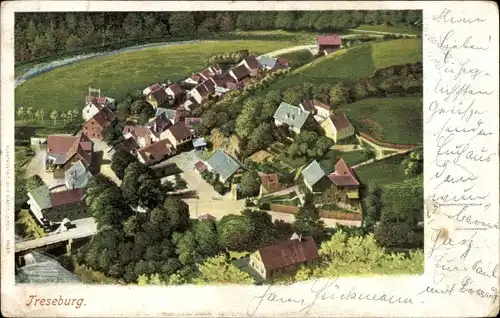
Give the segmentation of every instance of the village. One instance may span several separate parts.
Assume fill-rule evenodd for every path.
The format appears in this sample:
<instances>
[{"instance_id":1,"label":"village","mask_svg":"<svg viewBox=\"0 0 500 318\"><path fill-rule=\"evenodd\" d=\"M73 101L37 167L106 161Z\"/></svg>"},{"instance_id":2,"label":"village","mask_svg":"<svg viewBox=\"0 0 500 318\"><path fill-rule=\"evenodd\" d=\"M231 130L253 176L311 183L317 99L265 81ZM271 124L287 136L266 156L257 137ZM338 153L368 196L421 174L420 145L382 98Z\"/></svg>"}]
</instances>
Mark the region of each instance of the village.
<instances>
[{"instance_id":1,"label":"village","mask_svg":"<svg viewBox=\"0 0 500 318\"><path fill-rule=\"evenodd\" d=\"M231 65L215 63L179 82L153 83L143 89L140 98L144 103L137 115L119 116L112 92L103 92L100 88L90 87L82 102L84 106L81 114L84 122L80 130L73 135L53 134L45 138L32 138L31 143L37 154L28 167L30 177L38 180L37 186L27 190L29 209L47 237L75 231L78 226L87 227L89 233L98 232L87 202L87 188L96 175L103 175L120 187L127 167L133 160L151 169L163 184L172 185L167 194L181 198L189 207L189 217L200 221L217 222L229 215L239 215L243 210L267 211L274 222L293 223L301 207L310 206L319 210L320 218L327 228L345 227L358 228L363 227L360 182L355 172L356 167L395 155L409 152L409 148L397 149L385 148L359 134L345 113L320 100L305 99L294 105L281 100L272 117L274 128L285 132L284 141L246 157L238 157L226 149L215 147L210 135L198 128L204 124L199 109L206 109L230 95L234 96L263 80L289 72L295 66L284 58L263 55L257 56L242 50L242 59ZM287 239L258 249L246 258L237 260L239 268L249 273L257 282L276 277L303 264L313 263L319 258L318 249L313 236L295 232ZM325 161L323 155L308 155L305 163L296 169L271 160L273 149L294 143L305 127L318 132L318 136L328 139L328 150L337 151L337 158ZM335 34L317 36L314 51L319 59L344 48L341 35ZM343 156L361 150L369 154L364 161L350 166ZM130 208L137 214L150 215L150 207L139 204ZM125 162L125 166L117 173L117 167Z\"/></svg>"}]
</instances>

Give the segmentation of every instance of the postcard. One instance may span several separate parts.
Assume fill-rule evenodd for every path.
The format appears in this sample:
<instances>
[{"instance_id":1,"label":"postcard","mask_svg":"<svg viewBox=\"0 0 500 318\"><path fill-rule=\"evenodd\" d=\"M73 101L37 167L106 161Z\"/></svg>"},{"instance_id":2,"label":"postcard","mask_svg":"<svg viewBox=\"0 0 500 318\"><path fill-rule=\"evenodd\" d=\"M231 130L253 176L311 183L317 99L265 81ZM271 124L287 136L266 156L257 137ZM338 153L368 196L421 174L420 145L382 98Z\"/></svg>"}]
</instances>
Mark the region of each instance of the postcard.
<instances>
[{"instance_id":1,"label":"postcard","mask_svg":"<svg viewBox=\"0 0 500 318\"><path fill-rule=\"evenodd\" d=\"M485 1L375 1L10 1L1 4L1 311L5 317L188 317L442 317L497 316L499 309L499 68L498 5Z\"/></svg>"}]
</instances>

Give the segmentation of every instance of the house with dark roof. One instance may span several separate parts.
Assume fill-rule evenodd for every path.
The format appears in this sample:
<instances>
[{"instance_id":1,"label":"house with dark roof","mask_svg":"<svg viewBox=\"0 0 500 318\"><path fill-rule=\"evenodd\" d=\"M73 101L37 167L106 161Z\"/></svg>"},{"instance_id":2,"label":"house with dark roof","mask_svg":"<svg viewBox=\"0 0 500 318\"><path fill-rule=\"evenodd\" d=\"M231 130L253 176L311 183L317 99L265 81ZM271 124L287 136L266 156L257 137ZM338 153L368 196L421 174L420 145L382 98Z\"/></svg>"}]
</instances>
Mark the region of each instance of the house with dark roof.
<instances>
[{"instance_id":1,"label":"house with dark roof","mask_svg":"<svg viewBox=\"0 0 500 318\"><path fill-rule=\"evenodd\" d=\"M45 156L45 169L49 172L53 172L55 177L60 178L64 178L64 172L74 164L81 160L84 165L88 166L92 163L93 147L93 142L84 134L80 134L79 136L57 135L50 135L47 139L47 150Z\"/></svg>"},{"instance_id":2,"label":"house with dark roof","mask_svg":"<svg viewBox=\"0 0 500 318\"><path fill-rule=\"evenodd\" d=\"M271 174L259 173L259 177L261 181L261 183L259 193L259 197L265 195L278 191L284 188L282 184L279 182L279 178L278 174L274 173Z\"/></svg>"},{"instance_id":3,"label":"house with dark roof","mask_svg":"<svg viewBox=\"0 0 500 318\"><path fill-rule=\"evenodd\" d=\"M140 162L147 165L151 165L159 162L172 155L176 153L175 147L172 145L168 139L164 139L157 141L146 147L137 150L137 156Z\"/></svg>"},{"instance_id":4,"label":"house with dark roof","mask_svg":"<svg viewBox=\"0 0 500 318\"><path fill-rule=\"evenodd\" d=\"M172 84L166 88L166 92L173 104L177 104L181 103L185 100L187 93L179 84Z\"/></svg>"},{"instance_id":5,"label":"house with dark roof","mask_svg":"<svg viewBox=\"0 0 500 318\"><path fill-rule=\"evenodd\" d=\"M42 185L28 192L28 202L30 209L38 220L41 222L42 217L54 222L59 222L65 218L73 220L90 217L92 216L86 207L84 200L86 191L84 188L79 188L55 192L50 192L50 191L47 185Z\"/></svg>"},{"instance_id":6,"label":"house with dark roof","mask_svg":"<svg viewBox=\"0 0 500 318\"><path fill-rule=\"evenodd\" d=\"M156 90L162 87L164 87L158 83L153 83L155 84L150 85L143 90L142 92L144 96L146 96L151 93L151 92Z\"/></svg>"},{"instance_id":7,"label":"house with dark roof","mask_svg":"<svg viewBox=\"0 0 500 318\"><path fill-rule=\"evenodd\" d=\"M283 274L286 273L294 272L300 264L304 264L313 263L319 259L318 249L312 236L303 237L294 233L288 241L261 248L251 255L249 265L256 270L263 279L270 279L278 277Z\"/></svg>"},{"instance_id":8,"label":"house with dark roof","mask_svg":"<svg viewBox=\"0 0 500 318\"><path fill-rule=\"evenodd\" d=\"M168 103L171 99L171 98L167 93L166 89L164 87L160 85L155 85L157 86L153 86L153 90L152 90L147 94L146 95L146 102L147 102L155 108L156 108L163 105Z\"/></svg>"},{"instance_id":9,"label":"house with dark roof","mask_svg":"<svg viewBox=\"0 0 500 318\"><path fill-rule=\"evenodd\" d=\"M257 59L256 56L252 55L249 55L239 63L240 66L243 65L248 69L250 76L256 76L261 67L261 65Z\"/></svg>"},{"instance_id":10,"label":"house with dark roof","mask_svg":"<svg viewBox=\"0 0 500 318\"><path fill-rule=\"evenodd\" d=\"M85 188L88 183L92 178L92 175L89 168L80 160L65 172L65 185L68 190L72 189Z\"/></svg>"},{"instance_id":11,"label":"house with dark roof","mask_svg":"<svg viewBox=\"0 0 500 318\"><path fill-rule=\"evenodd\" d=\"M322 166L315 160L302 170L301 174L303 178L304 183L308 189L312 192L320 192L326 188L330 183Z\"/></svg>"},{"instance_id":12,"label":"house with dark roof","mask_svg":"<svg viewBox=\"0 0 500 318\"><path fill-rule=\"evenodd\" d=\"M211 156L206 162L206 165L209 171L219 175L219 179L223 184L232 177L242 166L238 161L227 154L225 152L218 149Z\"/></svg>"},{"instance_id":13,"label":"house with dark roof","mask_svg":"<svg viewBox=\"0 0 500 318\"><path fill-rule=\"evenodd\" d=\"M237 66L229 70L229 75L236 81L234 82L239 82L246 78L250 76L250 71L244 64Z\"/></svg>"},{"instance_id":14,"label":"house with dark roof","mask_svg":"<svg viewBox=\"0 0 500 318\"><path fill-rule=\"evenodd\" d=\"M146 128L148 128L157 136L158 136L172 125L174 120L170 120L167 116L167 112L159 112L159 115L155 117L143 126ZM167 109L167 111L169 110L171 109ZM160 109L159 107L157 110Z\"/></svg>"},{"instance_id":15,"label":"house with dark roof","mask_svg":"<svg viewBox=\"0 0 500 318\"><path fill-rule=\"evenodd\" d=\"M121 142L117 144L113 147L115 151L119 150L120 149L135 155L140 147L137 142L136 138L130 134L128 134L130 135Z\"/></svg>"},{"instance_id":16,"label":"house with dark roof","mask_svg":"<svg viewBox=\"0 0 500 318\"><path fill-rule=\"evenodd\" d=\"M202 104L203 101L209 98L211 92L210 88L215 88L215 87L212 83L212 85L208 84L210 82L208 81L198 84L198 85L188 92L187 96L190 98L194 99L198 104Z\"/></svg>"},{"instance_id":17,"label":"house with dark roof","mask_svg":"<svg viewBox=\"0 0 500 318\"><path fill-rule=\"evenodd\" d=\"M290 130L294 131L295 133L299 134L307 119L310 114L308 111L305 111L299 107L295 106L282 102L276 111L274 115L275 125L278 126L284 125L288 126Z\"/></svg>"},{"instance_id":18,"label":"house with dark roof","mask_svg":"<svg viewBox=\"0 0 500 318\"><path fill-rule=\"evenodd\" d=\"M336 189L337 191L338 200L351 205L352 206L359 204L359 188L360 184L355 174L343 158L340 158L336 163L334 167L334 171L328 175L328 178Z\"/></svg>"},{"instance_id":19,"label":"house with dark roof","mask_svg":"<svg viewBox=\"0 0 500 318\"><path fill-rule=\"evenodd\" d=\"M85 121L89 120L91 118L96 114L103 108L106 107L111 110L115 110L115 99L105 96L101 96L101 92L100 89L93 89L89 87L89 92L87 96L85 96L85 106L82 111L82 116ZM94 92L98 92L98 96L93 96L92 93Z\"/></svg>"},{"instance_id":20,"label":"house with dark roof","mask_svg":"<svg viewBox=\"0 0 500 318\"><path fill-rule=\"evenodd\" d=\"M340 35L335 34L331 34L329 35L319 35L316 37L317 49L319 53L327 55L328 54L336 51L342 48L342 39Z\"/></svg>"},{"instance_id":21,"label":"house with dark roof","mask_svg":"<svg viewBox=\"0 0 500 318\"><path fill-rule=\"evenodd\" d=\"M111 126L116 119L116 115L107 107L103 107L95 115L85 122L82 128L82 133L86 135L89 139L94 140L103 140L105 131Z\"/></svg>"},{"instance_id":22,"label":"house with dark roof","mask_svg":"<svg viewBox=\"0 0 500 318\"><path fill-rule=\"evenodd\" d=\"M176 149L181 146L192 140L193 134L183 122L179 122L171 126L160 135L160 139L167 139L173 146Z\"/></svg>"},{"instance_id":23,"label":"house with dark roof","mask_svg":"<svg viewBox=\"0 0 500 318\"><path fill-rule=\"evenodd\" d=\"M354 127L352 125L349 121L347 117L343 112L339 114L335 115L329 117L321 123L321 126L325 132L325 136L331 139L335 142L349 137L354 135L355 131Z\"/></svg>"}]
</instances>

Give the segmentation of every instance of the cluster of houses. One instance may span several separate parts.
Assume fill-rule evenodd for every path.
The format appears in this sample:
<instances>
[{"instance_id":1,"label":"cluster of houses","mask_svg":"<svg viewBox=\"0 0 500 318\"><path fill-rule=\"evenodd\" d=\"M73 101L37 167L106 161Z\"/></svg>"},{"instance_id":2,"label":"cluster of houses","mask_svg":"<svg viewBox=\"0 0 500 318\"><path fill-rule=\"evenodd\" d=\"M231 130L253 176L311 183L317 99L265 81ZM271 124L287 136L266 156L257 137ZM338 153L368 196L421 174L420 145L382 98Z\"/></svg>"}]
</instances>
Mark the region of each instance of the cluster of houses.
<instances>
[{"instance_id":1,"label":"cluster of houses","mask_svg":"<svg viewBox=\"0 0 500 318\"><path fill-rule=\"evenodd\" d=\"M316 123L320 125L323 131L325 136L331 139L335 142L353 136L355 132L354 128L344 113L333 114L331 106L316 100L304 100L297 106L282 102L273 116L276 126L285 126L295 133L299 134L304 126L308 118L312 117Z\"/></svg>"},{"instance_id":2,"label":"cluster of houses","mask_svg":"<svg viewBox=\"0 0 500 318\"><path fill-rule=\"evenodd\" d=\"M335 195L335 200L340 203L355 207L359 206L359 188L360 184L353 171L345 161L343 158L339 158L335 164L333 172L327 174L321 164L314 160L306 167L301 172L305 186L313 193L320 193L330 188L336 190L329 194Z\"/></svg>"},{"instance_id":3,"label":"cluster of houses","mask_svg":"<svg viewBox=\"0 0 500 318\"><path fill-rule=\"evenodd\" d=\"M288 66L288 62L284 59L250 55L225 73L217 64L191 76L180 83L161 84L157 83L150 85L142 91L145 101L155 109L155 116L143 125L125 125L122 132L125 140L115 146L115 150L123 149L137 156L138 160L147 165L152 165L192 145L196 150L202 150L207 146L204 138L196 138L195 128L202 123L202 119L190 116L191 110L210 98L221 96L229 91L242 88L261 71L267 71ZM100 89L89 88L82 114L84 121L81 133L76 136L60 135L51 135L46 139L45 171L52 173L55 179L65 179L66 190L53 191L44 185L28 192L30 209L40 222L47 219L57 221L63 218L76 219L88 216L83 201L86 186L92 177L92 164L94 149L94 142L103 140L105 132L117 120L115 100L106 96L101 96ZM207 164L211 170L217 171L221 182L226 182L241 166L236 160L223 152L215 152Z\"/></svg>"},{"instance_id":4,"label":"cluster of houses","mask_svg":"<svg viewBox=\"0 0 500 318\"><path fill-rule=\"evenodd\" d=\"M145 101L155 109L155 115L145 125L127 124L122 129L124 140L113 148L123 149L137 156L138 160L147 165L152 165L190 146L201 151L206 147L205 139L196 137L196 127L202 123L202 119L190 116L191 111L208 99L221 96L230 91L242 88L261 72L288 67L288 61L278 58L250 55L226 72L217 64L191 76L180 83L154 84L147 87L142 91ZM55 179L64 179L65 190L53 191L45 184L28 192L30 209L42 225L51 219L56 222L66 218L73 220L90 216L84 202L86 187L92 177L94 142L103 140L105 132L116 120L114 99L101 95L100 89L89 88L89 94L85 98L85 106L82 111L82 116L85 121L81 132L78 136L50 135L46 142L45 171L53 173ZM319 258L317 246L312 236L303 237L294 233L290 240L262 248L251 254L249 265L265 280L296 269L298 265L314 262ZM336 142L354 135L354 129L344 113L333 114L331 106L316 100L304 100L297 106L282 102L274 114L275 126L285 126L295 133L299 134L310 117L322 127L326 136ZM329 173L315 160L301 171L304 184L314 194L333 187L337 202L355 206L359 204L359 181L344 159L340 158L335 164L333 172ZM209 171L218 176L220 182L228 184L243 169L241 162L218 148L207 160L195 162L194 169L200 174ZM258 173L261 183L259 196L282 190L288 186L281 183L277 173L266 174ZM317 37L317 52L325 55L342 48L342 38L337 35L321 35ZM213 216L206 214L199 217L200 220L216 220Z\"/></svg>"}]
</instances>

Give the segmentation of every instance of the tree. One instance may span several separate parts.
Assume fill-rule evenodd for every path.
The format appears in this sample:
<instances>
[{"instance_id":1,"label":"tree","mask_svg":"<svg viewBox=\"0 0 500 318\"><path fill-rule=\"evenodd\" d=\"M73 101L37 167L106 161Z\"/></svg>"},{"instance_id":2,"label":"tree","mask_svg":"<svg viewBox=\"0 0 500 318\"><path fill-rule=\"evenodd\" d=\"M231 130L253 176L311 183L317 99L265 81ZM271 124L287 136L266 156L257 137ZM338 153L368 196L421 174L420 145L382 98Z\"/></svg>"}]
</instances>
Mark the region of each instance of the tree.
<instances>
[{"instance_id":1,"label":"tree","mask_svg":"<svg viewBox=\"0 0 500 318\"><path fill-rule=\"evenodd\" d=\"M54 124L55 125L56 125L56 121L58 117L58 113L57 110L53 110L50 115L50 118L53 120Z\"/></svg>"},{"instance_id":2,"label":"tree","mask_svg":"<svg viewBox=\"0 0 500 318\"><path fill-rule=\"evenodd\" d=\"M240 190L243 197L248 197L257 195L259 191L261 183L261 181L257 172L257 171L253 170L252 171L248 171L244 172L241 178L240 186Z\"/></svg>"},{"instance_id":3,"label":"tree","mask_svg":"<svg viewBox=\"0 0 500 318\"><path fill-rule=\"evenodd\" d=\"M139 205L147 208L151 209L161 204L165 198L165 194L163 191L160 180L154 177L149 174L144 174L139 177L139 186L138 190L139 198Z\"/></svg>"},{"instance_id":4,"label":"tree","mask_svg":"<svg viewBox=\"0 0 500 318\"><path fill-rule=\"evenodd\" d=\"M169 19L170 33L174 36L190 35L194 33L196 27L192 12L176 12L172 13Z\"/></svg>"},{"instance_id":5,"label":"tree","mask_svg":"<svg viewBox=\"0 0 500 318\"><path fill-rule=\"evenodd\" d=\"M19 118L20 119L22 120L25 114L25 112L24 107L20 106L17 110L17 114Z\"/></svg>"},{"instance_id":6,"label":"tree","mask_svg":"<svg viewBox=\"0 0 500 318\"><path fill-rule=\"evenodd\" d=\"M219 250L217 233L214 222L207 220L203 220L196 223L195 232L195 239L198 245L197 250L203 257L210 257L215 255Z\"/></svg>"},{"instance_id":7,"label":"tree","mask_svg":"<svg viewBox=\"0 0 500 318\"><path fill-rule=\"evenodd\" d=\"M219 246L230 250L239 251L244 251L252 244L251 240L253 232L253 228L248 219L243 216L239 215L225 215L218 224Z\"/></svg>"},{"instance_id":8,"label":"tree","mask_svg":"<svg viewBox=\"0 0 500 318\"><path fill-rule=\"evenodd\" d=\"M128 220L127 218L123 224L124 233L128 236L133 237L140 229L140 225L138 217L136 215L133 215L128 218Z\"/></svg>"},{"instance_id":9,"label":"tree","mask_svg":"<svg viewBox=\"0 0 500 318\"><path fill-rule=\"evenodd\" d=\"M291 11L279 11L277 14L276 18L275 23L276 28L281 29L290 30L294 28L295 26L295 21L296 17L295 16L295 12Z\"/></svg>"},{"instance_id":10,"label":"tree","mask_svg":"<svg viewBox=\"0 0 500 318\"><path fill-rule=\"evenodd\" d=\"M197 261L201 260L201 256L196 250L196 241L194 233L189 230L184 232L174 232L172 237L173 241L177 248L176 249L177 254L179 255L178 258L180 262L183 266L194 265Z\"/></svg>"},{"instance_id":11,"label":"tree","mask_svg":"<svg viewBox=\"0 0 500 318\"><path fill-rule=\"evenodd\" d=\"M293 225L297 233L304 235L310 235L317 239L321 239L324 235L324 229L325 225L323 220L319 216L319 211L314 205L313 199L311 194L306 194L304 205L300 206Z\"/></svg>"},{"instance_id":12,"label":"tree","mask_svg":"<svg viewBox=\"0 0 500 318\"><path fill-rule=\"evenodd\" d=\"M135 39L142 35L143 31L143 22L140 13L132 12L127 14L123 22L123 29L128 37L129 38Z\"/></svg>"},{"instance_id":13,"label":"tree","mask_svg":"<svg viewBox=\"0 0 500 318\"><path fill-rule=\"evenodd\" d=\"M36 188L45 184L41 177L37 174L35 175L34 175L29 178L28 179L26 183L26 189L27 191L31 191Z\"/></svg>"},{"instance_id":14,"label":"tree","mask_svg":"<svg viewBox=\"0 0 500 318\"><path fill-rule=\"evenodd\" d=\"M332 106L336 106L348 103L350 99L348 89L346 88L341 84L336 84L330 91L330 97L329 101Z\"/></svg>"},{"instance_id":15,"label":"tree","mask_svg":"<svg viewBox=\"0 0 500 318\"><path fill-rule=\"evenodd\" d=\"M301 101L302 100L302 96L300 95L300 91L296 88L298 87L293 87L286 89L283 94L283 101L292 105L293 105L297 106Z\"/></svg>"},{"instance_id":16,"label":"tree","mask_svg":"<svg viewBox=\"0 0 500 318\"><path fill-rule=\"evenodd\" d=\"M113 155L111 160L111 164L110 167L119 179L123 179L124 177L126 168L132 163L137 161L137 158L129 152L123 149L118 149Z\"/></svg>"},{"instance_id":17,"label":"tree","mask_svg":"<svg viewBox=\"0 0 500 318\"><path fill-rule=\"evenodd\" d=\"M90 210L94 218L96 219L99 229L109 226L115 229L120 229L122 226L122 221L126 219L132 213L126 204L124 204L124 200L120 189L116 186L105 189L95 198L90 206Z\"/></svg>"},{"instance_id":18,"label":"tree","mask_svg":"<svg viewBox=\"0 0 500 318\"><path fill-rule=\"evenodd\" d=\"M235 25L234 21L229 12L225 12L227 13L221 13L216 20L219 21L219 29L224 32L227 32L232 31L235 29Z\"/></svg>"},{"instance_id":19,"label":"tree","mask_svg":"<svg viewBox=\"0 0 500 318\"><path fill-rule=\"evenodd\" d=\"M130 111L131 113L136 115L140 114L147 105L147 103L142 99L136 99L130 106Z\"/></svg>"},{"instance_id":20,"label":"tree","mask_svg":"<svg viewBox=\"0 0 500 318\"><path fill-rule=\"evenodd\" d=\"M93 177L87 185L86 188L85 202L87 206L90 206L94 199L101 193L106 189L110 187L116 186L116 184L108 177L100 173Z\"/></svg>"},{"instance_id":21,"label":"tree","mask_svg":"<svg viewBox=\"0 0 500 318\"><path fill-rule=\"evenodd\" d=\"M259 210L253 210L246 209L242 211L242 215L249 221L253 230L251 242L253 243L252 250L262 247L274 244L277 240L276 235L276 228L271 216L268 212Z\"/></svg>"},{"instance_id":22,"label":"tree","mask_svg":"<svg viewBox=\"0 0 500 318\"><path fill-rule=\"evenodd\" d=\"M28 118L31 119L33 118L33 107L27 107L25 111Z\"/></svg>"},{"instance_id":23,"label":"tree","mask_svg":"<svg viewBox=\"0 0 500 318\"><path fill-rule=\"evenodd\" d=\"M233 264L227 260L225 255L222 254L215 257L209 258L199 265L198 264L199 276L194 280L198 284L252 284L255 282L249 274L239 269Z\"/></svg>"},{"instance_id":24,"label":"tree","mask_svg":"<svg viewBox=\"0 0 500 318\"><path fill-rule=\"evenodd\" d=\"M75 51L81 47L81 39L77 36L73 34L71 34L66 41L65 46L68 51Z\"/></svg>"},{"instance_id":25,"label":"tree","mask_svg":"<svg viewBox=\"0 0 500 318\"><path fill-rule=\"evenodd\" d=\"M189 221L189 206L183 201L177 197L168 196L165 200L163 206L168 215L168 220L170 228L174 231L181 231L187 228Z\"/></svg>"},{"instance_id":26,"label":"tree","mask_svg":"<svg viewBox=\"0 0 500 318\"><path fill-rule=\"evenodd\" d=\"M147 166L137 161L130 164L125 169L124 177L120 186L122 190L125 200L134 207L138 206L140 198L138 191L140 186L140 182L139 178L141 175L149 173L150 170Z\"/></svg>"}]
</instances>

